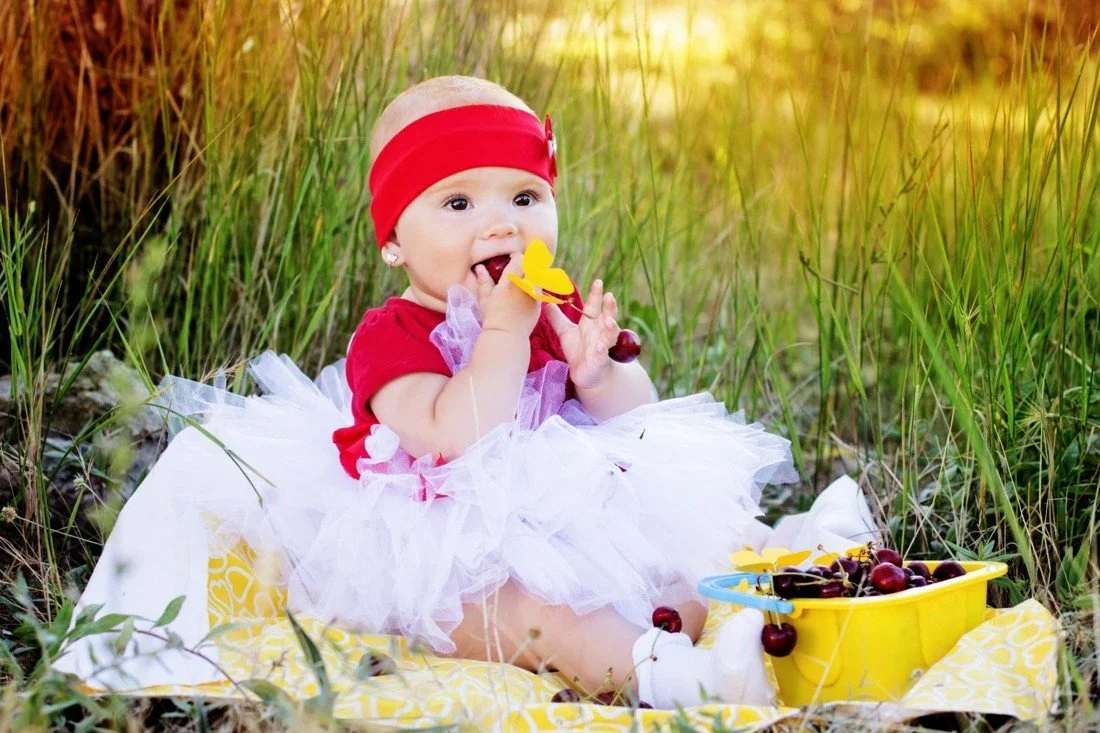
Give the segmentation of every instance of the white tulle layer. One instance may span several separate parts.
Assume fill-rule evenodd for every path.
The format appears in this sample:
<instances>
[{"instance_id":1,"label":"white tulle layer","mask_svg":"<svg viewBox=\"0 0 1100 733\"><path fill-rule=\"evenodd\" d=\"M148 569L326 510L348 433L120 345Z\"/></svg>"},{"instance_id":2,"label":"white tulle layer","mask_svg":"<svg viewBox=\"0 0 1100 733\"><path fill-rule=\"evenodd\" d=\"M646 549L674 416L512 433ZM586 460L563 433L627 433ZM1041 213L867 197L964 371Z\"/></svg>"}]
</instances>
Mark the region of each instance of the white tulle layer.
<instances>
[{"instance_id":1,"label":"white tulle layer","mask_svg":"<svg viewBox=\"0 0 1100 733\"><path fill-rule=\"evenodd\" d=\"M461 621L463 603L478 601L511 578L548 604L567 605L582 613L609 605L640 626L647 626L657 597L674 602L692 597L699 577L722 571L759 510L756 503L763 484L796 480L786 440L745 422L706 393L652 403L597 425L575 401L562 403L564 366L556 363L529 377L518 420L494 428L459 458L439 468L403 453L391 431L380 425L366 441L373 459L360 462L361 479L351 479L342 469L330 434L352 420L343 360L329 366L312 382L286 357L266 351L248 367L265 394L248 398L186 380L168 378L163 401L182 414L203 415L203 426L222 446L188 426L168 445L175 471L150 474L186 514L205 515L214 553L244 538L256 551L276 556L291 608L363 629L409 635L444 653L455 649L447 634Z\"/></svg>"}]
</instances>

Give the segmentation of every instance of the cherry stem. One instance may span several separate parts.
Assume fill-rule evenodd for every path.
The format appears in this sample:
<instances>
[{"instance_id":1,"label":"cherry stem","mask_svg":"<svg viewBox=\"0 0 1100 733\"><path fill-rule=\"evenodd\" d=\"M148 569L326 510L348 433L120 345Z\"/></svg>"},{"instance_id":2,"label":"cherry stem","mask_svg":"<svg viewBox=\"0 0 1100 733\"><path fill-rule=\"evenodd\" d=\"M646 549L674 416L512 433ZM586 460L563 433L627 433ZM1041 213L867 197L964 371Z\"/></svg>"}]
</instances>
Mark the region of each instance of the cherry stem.
<instances>
[{"instance_id":1,"label":"cherry stem","mask_svg":"<svg viewBox=\"0 0 1100 733\"><path fill-rule=\"evenodd\" d=\"M563 304L568 306L574 310L578 312L583 316L590 319L594 319L596 317L586 313L583 309L579 308L569 301L565 301Z\"/></svg>"}]
</instances>

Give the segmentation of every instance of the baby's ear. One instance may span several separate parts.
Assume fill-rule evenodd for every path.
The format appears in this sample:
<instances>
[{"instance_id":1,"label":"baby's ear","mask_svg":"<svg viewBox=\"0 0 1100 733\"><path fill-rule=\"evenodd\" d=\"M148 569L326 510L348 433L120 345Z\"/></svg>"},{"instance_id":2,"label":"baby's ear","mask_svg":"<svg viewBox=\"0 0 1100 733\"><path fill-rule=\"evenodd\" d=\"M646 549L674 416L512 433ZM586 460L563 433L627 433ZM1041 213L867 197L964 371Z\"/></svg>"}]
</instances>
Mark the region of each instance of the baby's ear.
<instances>
[{"instance_id":1,"label":"baby's ear","mask_svg":"<svg viewBox=\"0 0 1100 733\"><path fill-rule=\"evenodd\" d=\"M391 267L398 265L401 259L400 250L400 246L394 241L388 240L379 251L385 263Z\"/></svg>"}]
</instances>

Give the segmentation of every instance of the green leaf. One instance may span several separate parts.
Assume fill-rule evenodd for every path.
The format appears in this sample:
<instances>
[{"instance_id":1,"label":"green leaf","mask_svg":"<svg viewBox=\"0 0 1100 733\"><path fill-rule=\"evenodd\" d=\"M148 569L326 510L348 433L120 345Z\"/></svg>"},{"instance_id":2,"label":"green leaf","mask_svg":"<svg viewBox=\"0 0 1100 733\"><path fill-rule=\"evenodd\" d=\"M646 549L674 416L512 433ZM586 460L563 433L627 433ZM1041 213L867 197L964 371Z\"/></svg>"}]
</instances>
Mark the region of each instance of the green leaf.
<instances>
[{"instance_id":1,"label":"green leaf","mask_svg":"<svg viewBox=\"0 0 1100 733\"><path fill-rule=\"evenodd\" d=\"M153 627L161 627L170 623L176 619L186 596L180 595L170 601L165 610L155 623Z\"/></svg>"},{"instance_id":2,"label":"green leaf","mask_svg":"<svg viewBox=\"0 0 1100 733\"><path fill-rule=\"evenodd\" d=\"M67 633L72 622L74 606L72 600L66 600L61 606L51 623L51 627L58 637L64 637Z\"/></svg>"},{"instance_id":3,"label":"green leaf","mask_svg":"<svg viewBox=\"0 0 1100 733\"><path fill-rule=\"evenodd\" d=\"M14 679L15 682L21 682L24 677L22 667L19 662L12 653L6 640L0 639L0 659L4 663L2 668L9 679Z\"/></svg>"},{"instance_id":4,"label":"green leaf","mask_svg":"<svg viewBox=\"0 0 1100 733\"><path fill-rule=\"evenodd\" d=\"M1077 609L1096 612L1100 612L1100 595L1096 594L1084 595L1075 598L1072 605Z\"/></svg>"},{"instance_id":5,"label":"green leaf","mask_svg":"<svg viewBox=\"0 0 1100 733\"><path fill-rule=\"evenodd\" d=\"M128 619L132 618L130 614L113 613L94 619L75 628L69 640L75 640L88 636L118 630L119 625L124 623Z\"/></svg>"},{"instance_id":6,"label":"green leaf","mask_svg":"<svg viewBox=\"0 0 1100 733\"><path fill-rule=\"evenodd\" d=\"M112 645L117 655L124 654L127 646L133 637L134 629L134 620L132 616L126 619L118 636L112 641Z\"/></svg>"},{"instance_id":7,"label":"green leaf","mask_svg":"<svg viewBox=\"0 0 1100 733\"><path fill-rule=\"evenodd\" d=\"M287 694L278 686L266 680L257 678L242 681L241 685L253 692L264 702L268 704L273 704L281 699L289 701Z\"/></svg>"},{"instance_id":8,"label":"green leaf","mask_svg":"<svg viewBox=\"0 0 1100 733\"><path fill-rule=\"evenodd\" d=\"M240 683L255 694L268 706L274 711L276 717L288 727L293 728L295 720L295 705L291 698L279 687L265 679L251 678Z\"/></svg>"},{"instance_id":9,"label":"green leaf","mask_svg":"<svg viewBox=\"0 0 1100 733\"><path fill-rule=\"evenodd\" d=\"M1060 564L1056 579L1056 586L1063 599L1071 599L1076 596L1081 585L1085 578L1088 566L1090 548L1088 542L1082 544L1075 554L1068 548Z\"/></svg>"},{"instance_id":10,"label":"green leaf","mask_svg":"<svg viewBox=\"0 0 1100 733\"><path fill-rule=\"evenodd\" d=\"M104 604L91 604L81 609L74 623L74 627L78 627L91 621L102 608Z\"/></svg>"},{"instance_id":11,"label":"green leaf","mask_svg":"<svg viewBox=\"0 0 1100 733\"><path fill-rule=\"evenodd\" d=\"M238 629L244 628L246 624L239 622L226 622L211 629L202 639L199 643L200 645L211 641L225 634Z\"/></svg>"},{"instance_id":12,"label":"green leaf","mask_svg":"<svg viewBox=\"0 0 1100 733\"><path fill-rule=\"evenodd\" d=\"M321 653L314 642L299 624L292 613L288 609L287 616L310 667L316 676L321 693L317 697L317 703L326 713L331 713L331 708L335 697Z\"/></svg>"}]
</instances>

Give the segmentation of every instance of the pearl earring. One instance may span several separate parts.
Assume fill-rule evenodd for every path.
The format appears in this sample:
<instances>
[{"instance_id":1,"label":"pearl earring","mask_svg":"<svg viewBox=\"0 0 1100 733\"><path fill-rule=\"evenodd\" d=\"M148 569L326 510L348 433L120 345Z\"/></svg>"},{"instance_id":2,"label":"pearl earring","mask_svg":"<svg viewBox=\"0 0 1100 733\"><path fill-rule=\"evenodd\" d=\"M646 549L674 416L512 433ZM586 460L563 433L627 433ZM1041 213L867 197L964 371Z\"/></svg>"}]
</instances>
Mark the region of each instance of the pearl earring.
<instances>
[{"instance_id":1,"label":"pearl earring","mask_svg":"<svg viewBox=\"0 0 1100 733\"><path fill-rule=\"evenodd\" d=\"M398 258L397 254L393 252L388 251L383 254L383 258L386 264L392 267L397 264Z\"/></svg>"}]
</instances>

